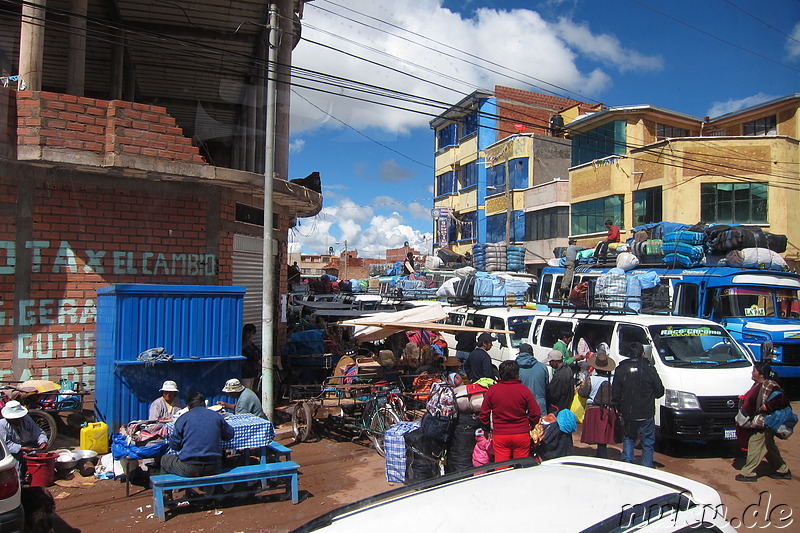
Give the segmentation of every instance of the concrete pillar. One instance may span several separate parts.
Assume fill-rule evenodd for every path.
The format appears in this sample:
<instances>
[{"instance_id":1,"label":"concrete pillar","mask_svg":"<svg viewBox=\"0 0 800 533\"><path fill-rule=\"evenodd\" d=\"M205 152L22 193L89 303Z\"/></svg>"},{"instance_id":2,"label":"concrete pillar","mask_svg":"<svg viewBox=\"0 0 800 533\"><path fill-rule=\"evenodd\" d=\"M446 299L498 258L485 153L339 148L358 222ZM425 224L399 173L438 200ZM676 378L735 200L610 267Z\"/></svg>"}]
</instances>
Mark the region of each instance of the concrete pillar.
<instances>
[{"instance_id":1,"label":"concrete pillar","mask_svg":"<svg viewBox=\"0 0 800 533\"><path fill-rule=\"evenodd\" d=\"M245 105L246 113L246 133L247 137L246 150L247 171L252 172L256 172L256 153L257 155L256 142L260 137L256 129L257 121L255 116L258 108L258 94L257 85L250 83L247 88Z\"/></svg>"},{"instance_id":2,"label":"concrete pillar","mask_svg":"<svg viewBox=\"0 0 800 533\"><path fill-rule=\"evenodd\" d=\"M85 89L85 76L86 36L86 28L87 22L86 17L88 10L88 0L71 0L71 12L74 14L70 16L71 31L69 39L70 41L68 59L67 84L67 93L83 97Z\"/></svg>"},{"instance_id":3,"label":"concrete pillar","mask_svg":"<svg viewBox=\"0 0 800 533\"><path fill-rule=\"evenodd\" d=\"M280 179L288 180L289 130L290 122L291 74L288 66L292 64L292 50L294 27L294 0L278 0L277 3L280 16L280 26L284 37L280 40L280 47L277 60L279 65L287 65L286 67L277 67L278 76L277 91L277 112L275 138L275 160L274 169Z\"/></svg>"},{"instance_id":4,"label":"concrete pillar","mask_svg":"<svg viewBox=\"0 0 800 533\"><path fill-rule=\"evenodd\" d=\"M124 30L115 30L115 41L112 47L111 68L109 90L109 99L114 100L123 98L124 66L125 62L125 47L124 42L125 34Z\"/></svg>"},{"instance_id":5,"label":"concrete pillar","mask_svg":"<svg viewBox=\"0 0 800 533\"><path fill-rule=\"evenodd\" d=\"M43 59L45 20L45 10L46 0L31 0L22 4L19 64L19 74L21 78L17 85L20 90L24 88L35 91L41 90L42 80Z\"/></svg>"}]
</instances>

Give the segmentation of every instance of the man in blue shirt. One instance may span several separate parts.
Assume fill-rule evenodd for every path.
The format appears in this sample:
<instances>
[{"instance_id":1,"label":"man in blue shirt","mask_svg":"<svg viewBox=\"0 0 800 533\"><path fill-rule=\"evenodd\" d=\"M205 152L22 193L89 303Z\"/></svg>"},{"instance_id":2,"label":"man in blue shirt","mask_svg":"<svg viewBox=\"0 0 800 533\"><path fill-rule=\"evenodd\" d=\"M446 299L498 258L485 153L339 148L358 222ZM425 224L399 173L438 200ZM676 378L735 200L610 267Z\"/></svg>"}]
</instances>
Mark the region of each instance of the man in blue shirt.
<instances>
[{"instance_id":1,"label":"man in blue shirt","mask_svg":"<svg viewBox=\"0 0 800 533\"><path fill-rule=\"evenodd\" d=\"M470 354L464 366L464 369L469 379L473 383L482 378L486 378L495 379L495 374L491 359L488 350L490 350L495 337L487 332L482 332L477 339L477 347Z\"/></svg>"},{"instance_id":2,"label":"man in blue shirt","mask_svg":"<svg viewBox=\"0 0 800 533\"><path fill-rule=\"evenodd\" d=\"M187 399L188 411L179 417L169 438L169 445L172 450L177 451L178 455L168 454L161 458L161 468L163 472L186 477L198 477L217 474L221 470L222 448L222 441L231 440L234 435L234 430L219 413L206 408L204 396L198 392L191 392Z\"/></svg>"}]
</instances>

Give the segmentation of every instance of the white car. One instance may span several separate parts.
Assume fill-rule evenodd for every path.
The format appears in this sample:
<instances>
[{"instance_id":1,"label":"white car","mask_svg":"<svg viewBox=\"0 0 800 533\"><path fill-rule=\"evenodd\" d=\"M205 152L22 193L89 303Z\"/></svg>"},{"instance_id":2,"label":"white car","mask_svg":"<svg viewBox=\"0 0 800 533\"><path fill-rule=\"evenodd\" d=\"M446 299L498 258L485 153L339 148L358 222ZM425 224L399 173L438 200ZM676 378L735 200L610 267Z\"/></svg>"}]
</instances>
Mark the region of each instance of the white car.
<instances>
[{"instance_id":1,"label":"white car","mask_svg":"<svg viewBox=\"0 0 800 533\"><path fill-rule=\"evenodd\" d=\"M335 510L297 529L295 533L318 530L328 533L380 530L382 532L462 532L469 529L484 529L488 531L605 532L718 532L732 533L736 531L722 516L723 507L718 493L708 486L681 476L637 465L589 457L570 456L546 461L538 466L532 458L506 461L514 467L476 475L474 470L439 478L387 492Z\"/></svg>"},{"instance_id":2,"label":"white car","mask_svg":"<svg viewBox=\"0 0 800 533\"><path fill-rule=\"evenodd\" d=\"M4 443L0 440L0 533L22 533L24 528L24 513L21 504L21 489L16 460L8 451Z\"/></svg>"}]
</instances>

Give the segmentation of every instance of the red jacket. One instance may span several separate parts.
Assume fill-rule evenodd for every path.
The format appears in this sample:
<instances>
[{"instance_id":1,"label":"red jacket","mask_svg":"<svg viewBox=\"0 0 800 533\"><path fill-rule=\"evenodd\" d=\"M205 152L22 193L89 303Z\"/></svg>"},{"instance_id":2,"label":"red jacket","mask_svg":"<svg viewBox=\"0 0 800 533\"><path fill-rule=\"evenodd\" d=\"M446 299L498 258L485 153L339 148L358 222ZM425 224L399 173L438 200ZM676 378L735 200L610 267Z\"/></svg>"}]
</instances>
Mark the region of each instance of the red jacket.
<instances>
[{"instance_id":1,"label":"red jacket","mask_svg":"<svg viewBox=\"0 0 800 533\"><path fill-rule=\"evenodd\" d=\"M540 408L530 390L518 380L504 380L492 385L485 394L479 418L482 425L487 429L492 424L494 433L500 435L507 435L527 433L537 424L541 414Z\"/></svg>"},{"instance_id":2,"label":"red jacket","mask_svg":"<svg viewBox=\"0 0 800 533\"><path fill-rule=\"evenodd\" d=\"M608 230L606 241L609 242L620 242L620 228L616 225L612 224Z\"/></svg>"}]
</instances>

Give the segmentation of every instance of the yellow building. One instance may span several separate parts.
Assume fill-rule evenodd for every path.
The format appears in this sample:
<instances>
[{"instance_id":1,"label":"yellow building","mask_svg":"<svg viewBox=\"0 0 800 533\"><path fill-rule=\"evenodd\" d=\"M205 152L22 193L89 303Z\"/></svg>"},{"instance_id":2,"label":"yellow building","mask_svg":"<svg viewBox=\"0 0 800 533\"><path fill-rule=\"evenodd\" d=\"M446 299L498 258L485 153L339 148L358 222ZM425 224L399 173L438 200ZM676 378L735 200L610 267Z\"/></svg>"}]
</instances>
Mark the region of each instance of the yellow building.
<instances>
[{"instance_id":1,"label":"yellow building","mask_svg":"<svg viewBox=\"0 0 800 533\"><path fill-rule=\"evenodd\" d=\"M703 119L652 106L617 107L582 116L567 124L566 129L572 141L572 166L569 170L571 217L570 235L586 246L592 246L605 235L604 220L611 219L624 230L643 224L663 220L693 224L698 222L755 225L770 233L786 234L789 244L784 256L792 267L800 260L800 227L790 224L791 205L800 205L800 162L798 114L800 93L712 119ZM623 240L631 234L623 231Z\"/></svg>"}]
</instances>

